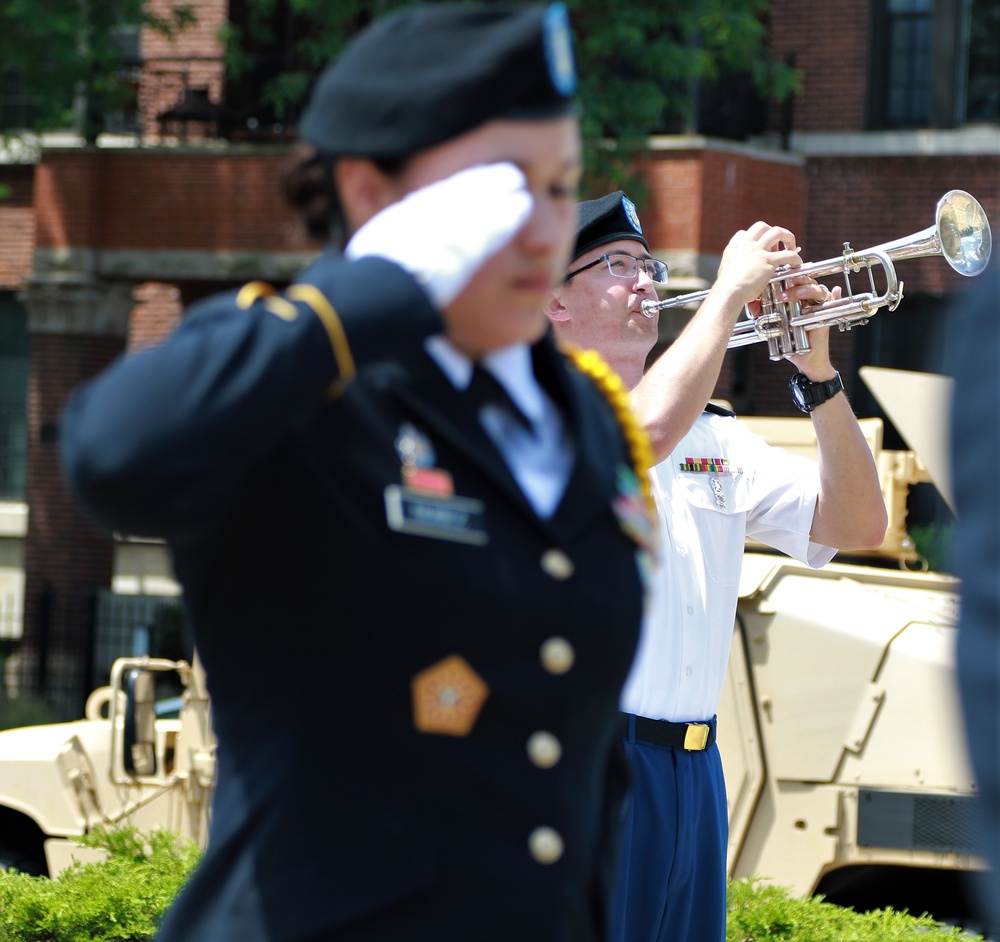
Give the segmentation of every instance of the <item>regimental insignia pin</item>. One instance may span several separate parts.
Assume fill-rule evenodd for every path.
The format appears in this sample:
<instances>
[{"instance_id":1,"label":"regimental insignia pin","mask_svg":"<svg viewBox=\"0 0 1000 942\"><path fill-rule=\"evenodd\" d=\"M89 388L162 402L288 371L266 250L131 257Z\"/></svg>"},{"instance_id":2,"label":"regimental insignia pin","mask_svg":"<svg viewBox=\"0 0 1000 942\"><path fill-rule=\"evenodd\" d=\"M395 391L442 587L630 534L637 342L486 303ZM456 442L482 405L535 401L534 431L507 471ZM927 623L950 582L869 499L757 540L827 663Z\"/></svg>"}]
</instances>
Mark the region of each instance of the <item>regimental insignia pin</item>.
<instances>
[{"instance_id":1,"label":"regimental insignia pin","mask_svg":"<svg viewBox=\"0 0 1000 942\"><path fill-rule=\"evenodd\" d=\"M543 15L543 41L550 78L555 89L565 97L572 95L576 87L577 77L567 10L562 2L551 3Z\"/></svg>"},{"instance_id":2,"label":"regimental insignia pin","mask_svg":"<svg viewBox=\"0 0 1000 942\"><path fill-rule=\"evenodd\" d=\"M642 229L635 205L628 197L623 195L622 200L622 206L629 221L637 233L642 234Z\"/></svg>"},{"instance_id":3,"label":"regimental insignia pin","mask_svg":"<svg viewBox=\"0 0 1000 942\"><path fill-rule=\"evenodd\" d=\"M613 510L623 531L644 550L651 551L656 544L652 521L646 507L638 479L631 468L621 464L617 473L618 494L612 502Z\"/></svg>"},{"instance_id":4,"label":"regimental insignia pin","mask_svg":"<svg viewBox=\"0 0 1000 942\"><path fill-rule=\"evenodd\" d=\"M489 687L462 656L454 654L434 664L415 675L411 684L413 705L414 727L421 732L462 737L470 733L489 694Z\"/></svg>"},{"instance_id":5,"label":"regimental insignia pin","mask_svg":"<svg viewBox=\"0 0 1000 942\"><path fill-rule=\"evenodd\" d=\"M395 440L395 447L402 463L402 479L405 486L415 490L430 493L449 495L454 494L454 486L452 478L448 472L433 466L437 457L429 438L408 421L402 424Z\"/></svg>"}]
</instances>

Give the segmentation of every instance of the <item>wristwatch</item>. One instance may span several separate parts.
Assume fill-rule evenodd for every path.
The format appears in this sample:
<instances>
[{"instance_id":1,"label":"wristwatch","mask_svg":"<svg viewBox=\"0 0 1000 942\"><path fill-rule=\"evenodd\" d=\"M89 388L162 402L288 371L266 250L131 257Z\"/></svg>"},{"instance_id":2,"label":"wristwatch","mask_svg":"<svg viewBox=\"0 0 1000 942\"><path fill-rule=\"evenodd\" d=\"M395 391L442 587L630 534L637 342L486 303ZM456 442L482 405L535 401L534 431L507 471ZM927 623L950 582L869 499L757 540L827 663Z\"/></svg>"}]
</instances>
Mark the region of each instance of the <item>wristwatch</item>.
<instances>
[{"instance_id":1,"label":"wristwatch","mask_svg":"<svg viewBox=\"0 0 1000 942\"><path fill-rule=\"evenodd\" d=\"M795 374L790 381L790 390L795 405L804 413L809 414L818 406L822 404L844 389L844 385L838 371L831 380L820 382L811 382L806 375L800 372Z\"/></svg>"}]
</instances>

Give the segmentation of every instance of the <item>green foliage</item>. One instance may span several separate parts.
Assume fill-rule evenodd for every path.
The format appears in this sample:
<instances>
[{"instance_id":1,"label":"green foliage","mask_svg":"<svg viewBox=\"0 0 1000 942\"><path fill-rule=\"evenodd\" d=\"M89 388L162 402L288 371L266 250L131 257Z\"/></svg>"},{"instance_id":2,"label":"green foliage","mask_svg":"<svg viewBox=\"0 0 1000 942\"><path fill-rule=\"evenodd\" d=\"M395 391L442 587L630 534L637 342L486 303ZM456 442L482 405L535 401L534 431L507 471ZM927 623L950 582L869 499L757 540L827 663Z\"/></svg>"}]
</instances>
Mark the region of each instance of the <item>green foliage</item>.
<instances>
[{"instance_id":1,"label":"green foliage","mask_svg":"<svg viewBox=\"0 0 1000 942\"><path fill-rule=\"evenodd\" d=\"M0 695L0 729L11 729L29 726L49 724L56 721L55 712L43 701L35 698L25 697L9 699Z\"/></svg>"},{"instance_id":2,"label":"green foliage","mask_svg":"<svg viewBox=\"0 0 1000 942\"><path fill-rule=\"evenodd\" d=\"M797 72L768 57L765 26L770 0L695 0L666 4L642 4L629 0L567 0L576 41L587 176L582 195L591 196L622 185L642 202L639 162L648 136L675 127L690 127L698 82L736 75L747 78L761 93L780 100L796 88ZM0 135L17 130L27 122L35 130L77 127L88 141L95 138L107 113L122 104L129 90L123 78L123 39L129 29L142 24L172 35L195 21L190 4L176 1L167 16L153 16L141 0L0 0L0 76L17 76L30 107L18 113L0 108ZM245 18L222 29L228 75L235 80L256 72L264 62L281 61L281 70L265 78L259 104L271 106L280 120L294 119L315 76L357 31L373 19L415 0L247 0Z\"/></svg>"},{"instance_id":3,"label":"green foliage","mask_svg":"<svg viewBox=\"0 0 1000 942\"><path fill-rule=\"evenodd\" d=\"M105 851L107 859L99 863L76 863L54 880L0 870L0 942L145 942L152 939L164 914L202 856L194 842L182 842L175 834L157 830L144 835L132 826L98 829L80 840L81 845ZM827 903L822 898L794 899L786 890L753 879L730 882L726 942L942 942L946 940L972 942L983 939L937 923L931 918L888 909L862 914Z\"/></svg>"},{"instance_id":4,"label":"green foliage","mask_svg":"<svg viewBox=\"0 0 1000 942\"><path fill-rule=\"evenodd\" d=\"M927 562L929 570L935 572L950 572L952 567L952 548L956 524L952 521L943 525L932 523L925 525L912 525L908 527L908 533L913 541L917 551Z\"/></svg>"},{"instance_id":5,"label":"green foliage","mask_svg":"<svg viewBox=\"0 0 1000 942\"><path fill-rule=\"evenodd\" d=\"M673 3L642 4L631 0L566 0L576 41L587 176L582 195L592 197L618 185L627 188L641 203L642 189L638 163L649 135L686 122L697 82L727 75L746 76L762 94L781 99L797 87L797 72L767 56L765 20L770 0L689 0ZM274 106L279 118L295 112L302 103L312 78L343 46L353 34L376 17L414 0L249 0L246 26L226 28L228 72L234 79L250 71L264 50L279 53L284 59L284 70L265 85L264 100Z\"/></svg>"},{"instance_id":6,"label":"green foliage","mask_svg":"<svg viewBox=\"0 0 1000 942\"><path fill-rule=\"evenodd\" d=\"M169 34L195 22L191 7L177 2L167 16L159 17L147 11L145 0L5 0L0 0L0 20L5 25L0 34L0 76L15 77L22 95L31 103L25 112L0 112L0 134L22 130L27 120L32 130L77 127L87 140L93 140L103 125L103 116L121 104L129 93L122 76L124 37L128 28L145 25Z\"/></svg>"},{"instance_id":7,"label":"green foliage","mask_svg":"<svg viewBox=\"0 0 1000 942\"><path fill-rule=\"evenodd\" d=\"M162 916L200 859L200 852L193 842L181 842L176 835L159 830L142 835L132 826L107 829L100 828L80 840L81 845L106 851L107 859L99 863L76 863L54 880L0 870L0 942L144 942L153 938Z\"/></svg>"},{"instance_id":8,"label":"green foliage","mask_svg":"<svg viewBox=\"0 0 1000 942\"><path fill-rule=\"evenodd\" d=\"M626 0L568 0L576 37L581 100L583 104L582 127L586 148L588 195L598 195L617 185L625 187L641 203L642 193L637 164L649 136L673 126L693 127L697 84L727 75L745 75L761 93L781 99L794 90L798 75L786 65L771 60L767 55L764 19L770 0L694 0L690 3L639 4Z\"/></svg>"},{"instance_id":9,"label":"green foliage","mask_svg":"<svg viewBox=\"0 0 1000 942\"><path fill-rule=\"evenodd\" d=\"M787 942L942 942L946 940L963 940L973 942L982 936L971 936L956 928L943 926L926 915L916 917L904 912L888 909L859 913L827 903L820 896L803 900L792 898L785 889L766 885L752 879L730 882L726 942L767 942L772 939Z\"/></svg>"},{"instance_id":10,"label":"green foliage","mask_svg":"<svg viewBox=\"0 0 1000 942\"><path fill-rule=\"evenodd\" d=\"M335 4L324 0L248 0L246 24L227 24L221 33L225 44L227 74L237 79L251 71L262 53L279 53L284 60L285 69L264 84L262 102L273 106L278 117L285 118L303 103L312 81L325 64L335 57L351 37L374 17L399 7L409 5L414 0L339 0Z\"/></svg>"}]
</instances>

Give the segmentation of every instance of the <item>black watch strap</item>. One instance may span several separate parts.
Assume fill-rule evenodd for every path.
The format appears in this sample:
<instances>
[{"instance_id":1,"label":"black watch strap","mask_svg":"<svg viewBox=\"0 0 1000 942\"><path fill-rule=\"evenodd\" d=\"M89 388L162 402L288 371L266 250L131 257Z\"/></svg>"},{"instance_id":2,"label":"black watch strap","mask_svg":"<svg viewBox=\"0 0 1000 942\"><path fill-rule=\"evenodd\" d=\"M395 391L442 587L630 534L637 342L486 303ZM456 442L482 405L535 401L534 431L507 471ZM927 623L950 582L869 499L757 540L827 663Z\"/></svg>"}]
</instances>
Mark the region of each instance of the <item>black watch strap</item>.
<instances>
[{"instance_id":1,"label":"black watch strap","mask_svg":"<svg viewBox=\"0 0 1000 942\"><path fill-rule=\"evenodd\" d=\"M811 382L806 375L800 372L795 374L790 381L790 388L795 404L802 412L809 414L818 406L822 404L844 389L844 385L838 371L831 380L820 382Z\"/></svg>"}]
</instances>

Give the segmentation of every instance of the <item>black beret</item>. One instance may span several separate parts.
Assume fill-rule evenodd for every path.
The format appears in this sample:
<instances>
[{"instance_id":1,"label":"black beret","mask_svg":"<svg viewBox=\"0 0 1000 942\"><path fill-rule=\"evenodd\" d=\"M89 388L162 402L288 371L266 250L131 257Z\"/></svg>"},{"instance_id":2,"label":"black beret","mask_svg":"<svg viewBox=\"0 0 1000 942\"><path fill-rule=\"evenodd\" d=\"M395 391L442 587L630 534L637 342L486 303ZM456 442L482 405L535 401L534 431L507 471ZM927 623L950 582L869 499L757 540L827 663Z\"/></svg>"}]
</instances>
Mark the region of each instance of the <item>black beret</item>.
<instances>
[{"instance_id":1,"label":"black beret","mask_svg":"<svg viewBox=\"0 0 1000 942\"><path fill-rule=\"evenodd\" d=\"M623 191L619 190L600 198L579 203L579 219L573 260L592 249L607 243L621 239L629 239L641 242L648 252L649 245L642 233L642 229L635 206Z\"/></svg>"},{"instance_id":2,"label":"black beret","mask_svg":"<svg viewBox=\"0 0 1000 942\"><path fill-rule=\"evenodd\" d=\"M385 158L405 156L451 139L494 119L545 119L573 113L576 76L566 6L558 2L550 5L513 8L489 5L441 5L409 7L376 20L349 44L342 55L321 74L299 125L299 136L325 154Z\"/></svg>"}]
</instances>

